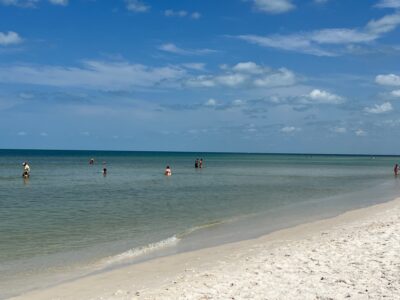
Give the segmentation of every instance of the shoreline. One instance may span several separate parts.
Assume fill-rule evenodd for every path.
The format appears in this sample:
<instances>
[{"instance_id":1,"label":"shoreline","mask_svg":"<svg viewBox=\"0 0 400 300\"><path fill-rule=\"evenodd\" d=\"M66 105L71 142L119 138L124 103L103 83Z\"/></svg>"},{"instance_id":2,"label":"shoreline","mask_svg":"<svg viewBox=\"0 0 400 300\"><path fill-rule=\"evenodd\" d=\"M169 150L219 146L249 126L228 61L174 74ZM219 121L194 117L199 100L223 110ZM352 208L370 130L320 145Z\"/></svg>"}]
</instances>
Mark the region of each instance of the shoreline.
<instances>
[{"instance_id":1,"label":"shoreline","mask_svg":"<svg viewBox=\"0 0 400 300\"><path fill-rule=\"evenodd\" d=\"M300 253L296 253L296 248L301 250L305 243L311 239L316 244L325 242L319 246L323 248L330 241L320 241L331 234L336 236L338 230L349 230L348 235L352 235L355 227L360 226L378 221L383 222L386 217L394 217L396 210L400 211L400 197L391 201L345 212L335 217L315 221L276 231L255 239L241 241L222 245L158 258L85 277L41 290L35 290L10 299L145 299L171 299L192 296L197 299L201 299L200 295L210 293L212 299L227 292L235 290L235 286L242 284L254 284L254 280L258 277L253 274L242 278L229 278L234 270L240 265L244 270L251 269L255 259L260 259L264 252L274 252L283 248L290 252L295 252L296 255L283 256L280 260L290 257L304 255L305 249ZM233 281L231 286L225 287L224 280ZM201 291L191 283L196 283L202 287ZM293 247L295 243L300 243L300 247ZM266 277L273 277L275 273L273 272ZM400 223L393 225L400 227ZM325 257L331 253L324 253Z\"/></svg>"}]
</instances>

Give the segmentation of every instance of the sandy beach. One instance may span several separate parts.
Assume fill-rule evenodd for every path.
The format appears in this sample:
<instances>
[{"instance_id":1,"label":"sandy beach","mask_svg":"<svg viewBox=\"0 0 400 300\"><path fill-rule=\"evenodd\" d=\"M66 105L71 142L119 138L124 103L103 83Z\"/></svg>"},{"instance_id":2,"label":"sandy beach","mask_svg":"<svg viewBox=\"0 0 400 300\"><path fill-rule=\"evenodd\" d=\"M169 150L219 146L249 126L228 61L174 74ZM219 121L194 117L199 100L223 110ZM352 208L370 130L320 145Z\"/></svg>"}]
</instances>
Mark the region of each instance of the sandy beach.
<instances>
[{"instance_id":1,"label":"sandy beach","mask_svg":"<svg viewBox=\"0 0 400 300\"><path fill-rule=\"evenodd\" d=\"M278 231L257 239L244 241L161 258L87 277L42 290L34 291L12 299L181 299L376 299L400 299L400 198L390 202L348 212L336 217Z\"/></svg>"}]
</instances>

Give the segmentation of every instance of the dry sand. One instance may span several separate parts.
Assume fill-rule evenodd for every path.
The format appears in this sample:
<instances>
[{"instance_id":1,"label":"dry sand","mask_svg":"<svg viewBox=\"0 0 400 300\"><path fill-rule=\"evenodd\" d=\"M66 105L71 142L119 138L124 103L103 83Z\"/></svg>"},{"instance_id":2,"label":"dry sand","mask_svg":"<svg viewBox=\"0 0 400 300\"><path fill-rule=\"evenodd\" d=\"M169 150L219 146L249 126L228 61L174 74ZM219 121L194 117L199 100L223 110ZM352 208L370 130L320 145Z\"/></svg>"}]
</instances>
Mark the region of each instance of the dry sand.
<instances>
[{"instance_id":1,"label":"dry sand","mask_svg":"<svg viewBox=\"0 0 400 300\"><path fill-rule=\"evenodd\" d=\"M390 202L348 212L337 217L302 225L272 233L257 239L239 242L162 258L83 278L46 289L28 293L15 299L157 299L396 299L400 299L400 198Z\"/></svg>"}]
</instances>

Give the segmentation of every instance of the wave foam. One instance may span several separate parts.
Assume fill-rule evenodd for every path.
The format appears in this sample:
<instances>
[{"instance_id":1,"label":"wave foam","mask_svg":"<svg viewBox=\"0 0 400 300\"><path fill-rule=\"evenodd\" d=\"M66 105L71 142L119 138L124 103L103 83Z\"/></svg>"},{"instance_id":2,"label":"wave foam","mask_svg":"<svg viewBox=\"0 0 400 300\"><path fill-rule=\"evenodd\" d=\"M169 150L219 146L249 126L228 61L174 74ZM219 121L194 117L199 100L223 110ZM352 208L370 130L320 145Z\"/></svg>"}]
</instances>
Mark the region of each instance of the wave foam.
<instances>
[{"instance_id":1,"label":"wave foam","mask_svg":"<svg viewBox=\"0 0 400 300\"><path fill-rule=\"evenodd\" d=\"M173 246L177 244L180 240L181 239L176 236L175 235L171 237L157 242L148 244L148 245L130 249L124 252L114 256L105 259L105 264L109 265L138 257L164 248Z\"/></svg>"}]
</instances>

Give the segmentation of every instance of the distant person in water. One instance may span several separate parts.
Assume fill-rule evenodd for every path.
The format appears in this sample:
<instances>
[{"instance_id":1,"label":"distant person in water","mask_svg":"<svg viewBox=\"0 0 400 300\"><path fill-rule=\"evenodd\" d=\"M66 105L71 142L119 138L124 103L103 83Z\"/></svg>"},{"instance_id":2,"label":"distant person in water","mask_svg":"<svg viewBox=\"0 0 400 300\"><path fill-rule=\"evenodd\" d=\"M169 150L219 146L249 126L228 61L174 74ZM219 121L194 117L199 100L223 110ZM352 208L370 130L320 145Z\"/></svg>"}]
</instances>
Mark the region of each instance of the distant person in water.
<instances>
[{"instance_id":1,"label":"distant person in water","mask_svg":"<svg viewBox=\"0 0 400 300\"><path fill-rule=\"evenodd\" d=\"M30 176L30 167L27 162L24 162L23 165L23 172L22 177L25 178L29 178Z\"/></svg>"},{"instance_id":2,"label":"distant person in water","mask_svg":"<svg viewBox=\"0 0 400 300\"><path fill-rule=\"evenodd\" d=\"M89 161L89 165L93 165L94 164L94 160L92 157Z\"/></svg>"},{"instance_id":3,"label":"distant person in water","mask_svg":"<svg viewBox=\"0 0 400 300\"><path fill-rule=\"evenodd\" d=\"M199 161L198 157L195 161L195 167L196 169L199 168Z\"/></svg>"},{"instance_id":4,"label":"distant person in water","mask_svg":"<svg viewBox=\"0 0 400 300\"><path fill-rule=\"evenodd\" d=\"M203 168L203 160L202 157L199 161L199 168Z\"/></svg>"},{"instance_id":5,"label":"distant person in water","mask_svg":"<svg viewBox=\"0 0 400 300\"><path fill-rule=\"evenodd\" d=\"M166 168L164 174L166 176L171 176L172 174L170 167L171 166L166 166Z\"/></svg>"},{"instance_id":6,"label":"distant person in water","mask_svg":"<svg viewBox=\"0 0 400 300\"><path fill-rule=\"evenodd\" d=\"M107 175L107 171L106 162L103 162L103 172L102 170L103 176L105 176Z\"/></svg>"},{"instance_id":7,"label":"distant person in water","mask_svg":"<svg viewBox=\"0 0 400 300\"><path fill-rule=\"evenodd\" d=\"M396 163L394 167L394 175L397 176L398 174L399 169L399 165Z\"/></svg>"}]
</instances>

